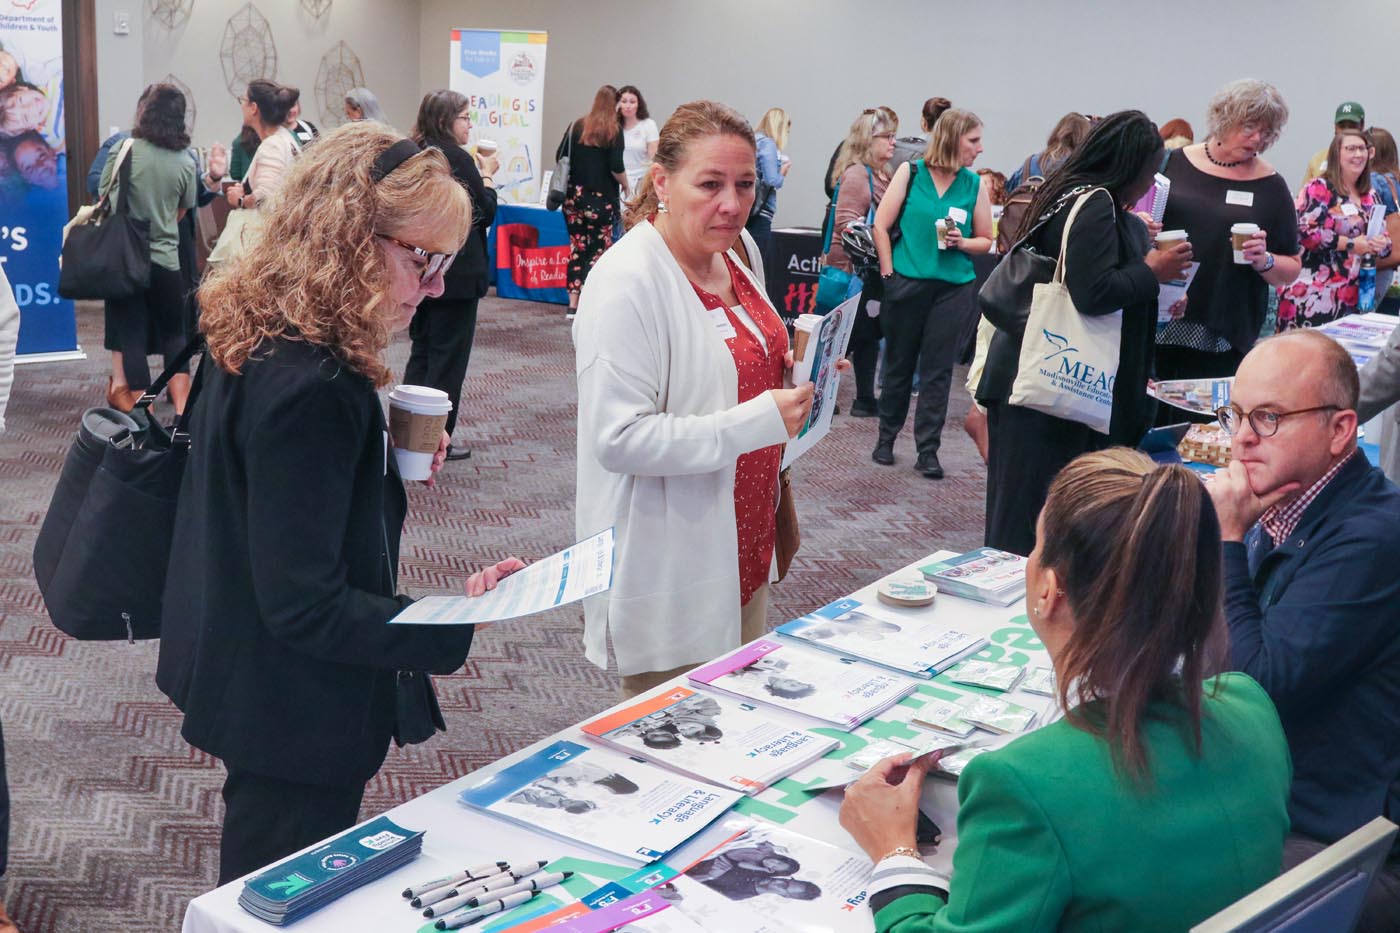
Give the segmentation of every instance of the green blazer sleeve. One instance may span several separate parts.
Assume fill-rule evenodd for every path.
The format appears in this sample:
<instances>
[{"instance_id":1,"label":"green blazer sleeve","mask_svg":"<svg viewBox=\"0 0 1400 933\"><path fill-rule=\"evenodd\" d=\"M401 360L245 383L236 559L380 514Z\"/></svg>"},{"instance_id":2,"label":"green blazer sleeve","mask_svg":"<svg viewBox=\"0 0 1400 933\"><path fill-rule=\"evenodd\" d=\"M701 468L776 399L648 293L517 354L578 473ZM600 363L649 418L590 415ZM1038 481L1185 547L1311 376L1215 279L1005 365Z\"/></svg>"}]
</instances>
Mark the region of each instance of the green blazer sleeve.
<instances>
[{"instance_id":1,"label":"green blazer sleeve","mask_svg":"<svg viewBox=\"0 0 1400 933\"><path fill-rule=\"evenodd\" d=\"M1066 857L1048 818L1012 766L990 755L971 761L959 781L959 837L948 904L931 894L912 894L893 901L874 915L878 933L938 933L1015 930L1021 933L1058 930L1072 891Z\"/></svg>"}]
</instances>

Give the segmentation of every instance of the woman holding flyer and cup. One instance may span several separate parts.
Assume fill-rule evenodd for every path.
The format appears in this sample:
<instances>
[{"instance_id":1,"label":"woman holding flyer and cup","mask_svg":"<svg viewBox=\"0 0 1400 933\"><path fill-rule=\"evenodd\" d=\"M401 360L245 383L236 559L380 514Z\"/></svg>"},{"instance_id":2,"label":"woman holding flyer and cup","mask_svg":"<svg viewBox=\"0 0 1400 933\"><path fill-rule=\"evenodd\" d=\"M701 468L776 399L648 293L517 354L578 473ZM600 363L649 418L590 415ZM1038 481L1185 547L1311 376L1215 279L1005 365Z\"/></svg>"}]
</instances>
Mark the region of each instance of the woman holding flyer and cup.
<instances>
[{"instance_id":1,"label":"woman holding flyer and cup","mask_svg":"<svg viewBox=\"0 0 1400 933\"><path fill-rule=\"evenodd\" d=\"M633 696L763 633L775 541L778 476L784 443L808 421L813 386L783 387L792 361L786 329L764 294L757 246L743 230L755 194L755 138L746 120L726 105L701 100L679 107L662 128L655 157L626 216L629 232L600 258L583 290L574 331L579 404L576 524L581 539L615 527L616 555L612 589L584 601L587 658L605 668L610 635L625 696ZM748 267L732 247L737 244L748 253Z\"/></svg>"},{"instance_id":2,"label":"woman holding flyer and cup","mask_svg":"<svg viewBox=\"0 0 1400 933\"><path fill-rule=\"evenodd\" d=\"M219 883L228 881L354 824L364 788L383 762L389 741L422 742L442 720L424 672L449 672L461 665L471 644L473 628L387 625L411 600L396 593L397 549L407 503L397 463L422 461L416 449L403 462L386 448L388 428L376 391L392 378L381 357L392 332L406 328L420 300L443 291L443 272L468 235L471 203L440 152L420 147L379 123L365 120L326 135L291 167L264 237L207 276L200 294L208 350L192 391L191 446L178 505L164 606L157 684L185 714L182 733L190 744L220 759L227 769ZM401 386L393 402L395 435L435 428L439 443L427 475L441 466L446 450L446 395L436 405ZM469 578L467 592L477 596L523 564L510 559ZM334 210L327 208L326 191L338 192Z\"/></svg>"}]
</instances>

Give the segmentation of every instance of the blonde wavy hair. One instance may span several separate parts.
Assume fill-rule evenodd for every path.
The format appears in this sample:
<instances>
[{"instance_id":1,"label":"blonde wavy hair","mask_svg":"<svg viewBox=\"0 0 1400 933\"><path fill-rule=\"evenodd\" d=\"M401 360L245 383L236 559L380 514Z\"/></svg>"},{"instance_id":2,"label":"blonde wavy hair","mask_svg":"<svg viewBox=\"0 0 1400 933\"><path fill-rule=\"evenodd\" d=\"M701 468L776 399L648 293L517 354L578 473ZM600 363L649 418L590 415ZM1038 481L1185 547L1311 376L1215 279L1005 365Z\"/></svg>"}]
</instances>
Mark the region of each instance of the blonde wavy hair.
<instances>
[{"instance_id":1,"label":"blonde wavy hair","mask_svg":"<svg viewBox=\"0 0 1400 933\"><path fill-rule=\"evenodd\" d=\"M382 387L392 378L380 355L390 340L390 269L374 238L376 233L399 237L412 227L449 231L460 249L470 229L470 196L452 175L444 154L431 148L405 161L376 184L369 175L376 157L403 137L375 122L355 122L324 136L295 160L279 193L262 207L267 220L261 237L242 255L214 268L200 288L201 325L212 359L223 369L236 375L263 342L276 338L300 340L326 348L347 366Z\"/></svg>"},{"instance_id":2,"label":"blonde wavy hair","mask_svg":"<svg viewBox=\"0 0 1400 933\"><path fill-rule=\"evenodd\" d=\"M829 182L833 187L852 165L864 164L878 174L884 174L885 163L873 157L873 149L877 134L897 132L897 121L890 118L885 108L874 108L863 112L851 125L834 162Z\"/></svg>"}]
</instances>

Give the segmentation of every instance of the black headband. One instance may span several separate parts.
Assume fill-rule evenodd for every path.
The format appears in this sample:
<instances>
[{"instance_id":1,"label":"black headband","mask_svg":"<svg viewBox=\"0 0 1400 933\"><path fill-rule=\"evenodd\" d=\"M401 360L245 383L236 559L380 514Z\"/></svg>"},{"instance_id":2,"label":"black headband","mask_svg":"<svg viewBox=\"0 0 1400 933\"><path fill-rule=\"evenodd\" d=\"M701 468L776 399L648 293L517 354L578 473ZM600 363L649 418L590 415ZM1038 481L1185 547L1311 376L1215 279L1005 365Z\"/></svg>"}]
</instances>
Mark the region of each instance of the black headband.
<instances>
[{"instance_id":1,"label":"black headband","mask_svg":"<svg viewBox=\"0 0 1400 933\"><path fill-rule=\"evenodd\" d=\"M379 154L371 168L370 173L371 180L376 184L406 161L421 151L420 147L410 139L405 138L400 140Z\"/></svg>"}]
</instances>

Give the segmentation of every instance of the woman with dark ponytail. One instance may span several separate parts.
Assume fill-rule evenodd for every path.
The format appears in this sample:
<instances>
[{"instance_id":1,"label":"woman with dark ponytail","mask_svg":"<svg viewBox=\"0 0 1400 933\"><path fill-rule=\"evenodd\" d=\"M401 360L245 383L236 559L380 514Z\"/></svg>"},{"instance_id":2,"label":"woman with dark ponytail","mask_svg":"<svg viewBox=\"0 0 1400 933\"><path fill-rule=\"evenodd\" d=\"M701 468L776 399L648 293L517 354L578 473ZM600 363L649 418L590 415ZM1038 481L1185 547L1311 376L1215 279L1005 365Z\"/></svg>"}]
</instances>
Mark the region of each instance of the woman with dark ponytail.
<instances>
[{"instance_id":1,"label":"woman with dark ponytail","mask_svg":"<svg viewBox=\"0 0 1400 933\"><path fill-rule=\"evenodd\" d=\"M878 864L868 894L878 933L968 930L1185 930L1277 876L1289 822L1286 809L1292 768L1279 717L1263 688L1242 673L1205 677L1225 659L1220 532L1214 507L1198 476L1182 466L1158 466L1139 452L1116 448L1080 455L1056 477L1038 522L1039 542L1026 569L1029 624L1050 654L1064 718L970 761L958 780L958 841L951 884L916 857L914 816L927 763L887 758L847 790L841 823Z\"/></svg>"}]
</instances>

